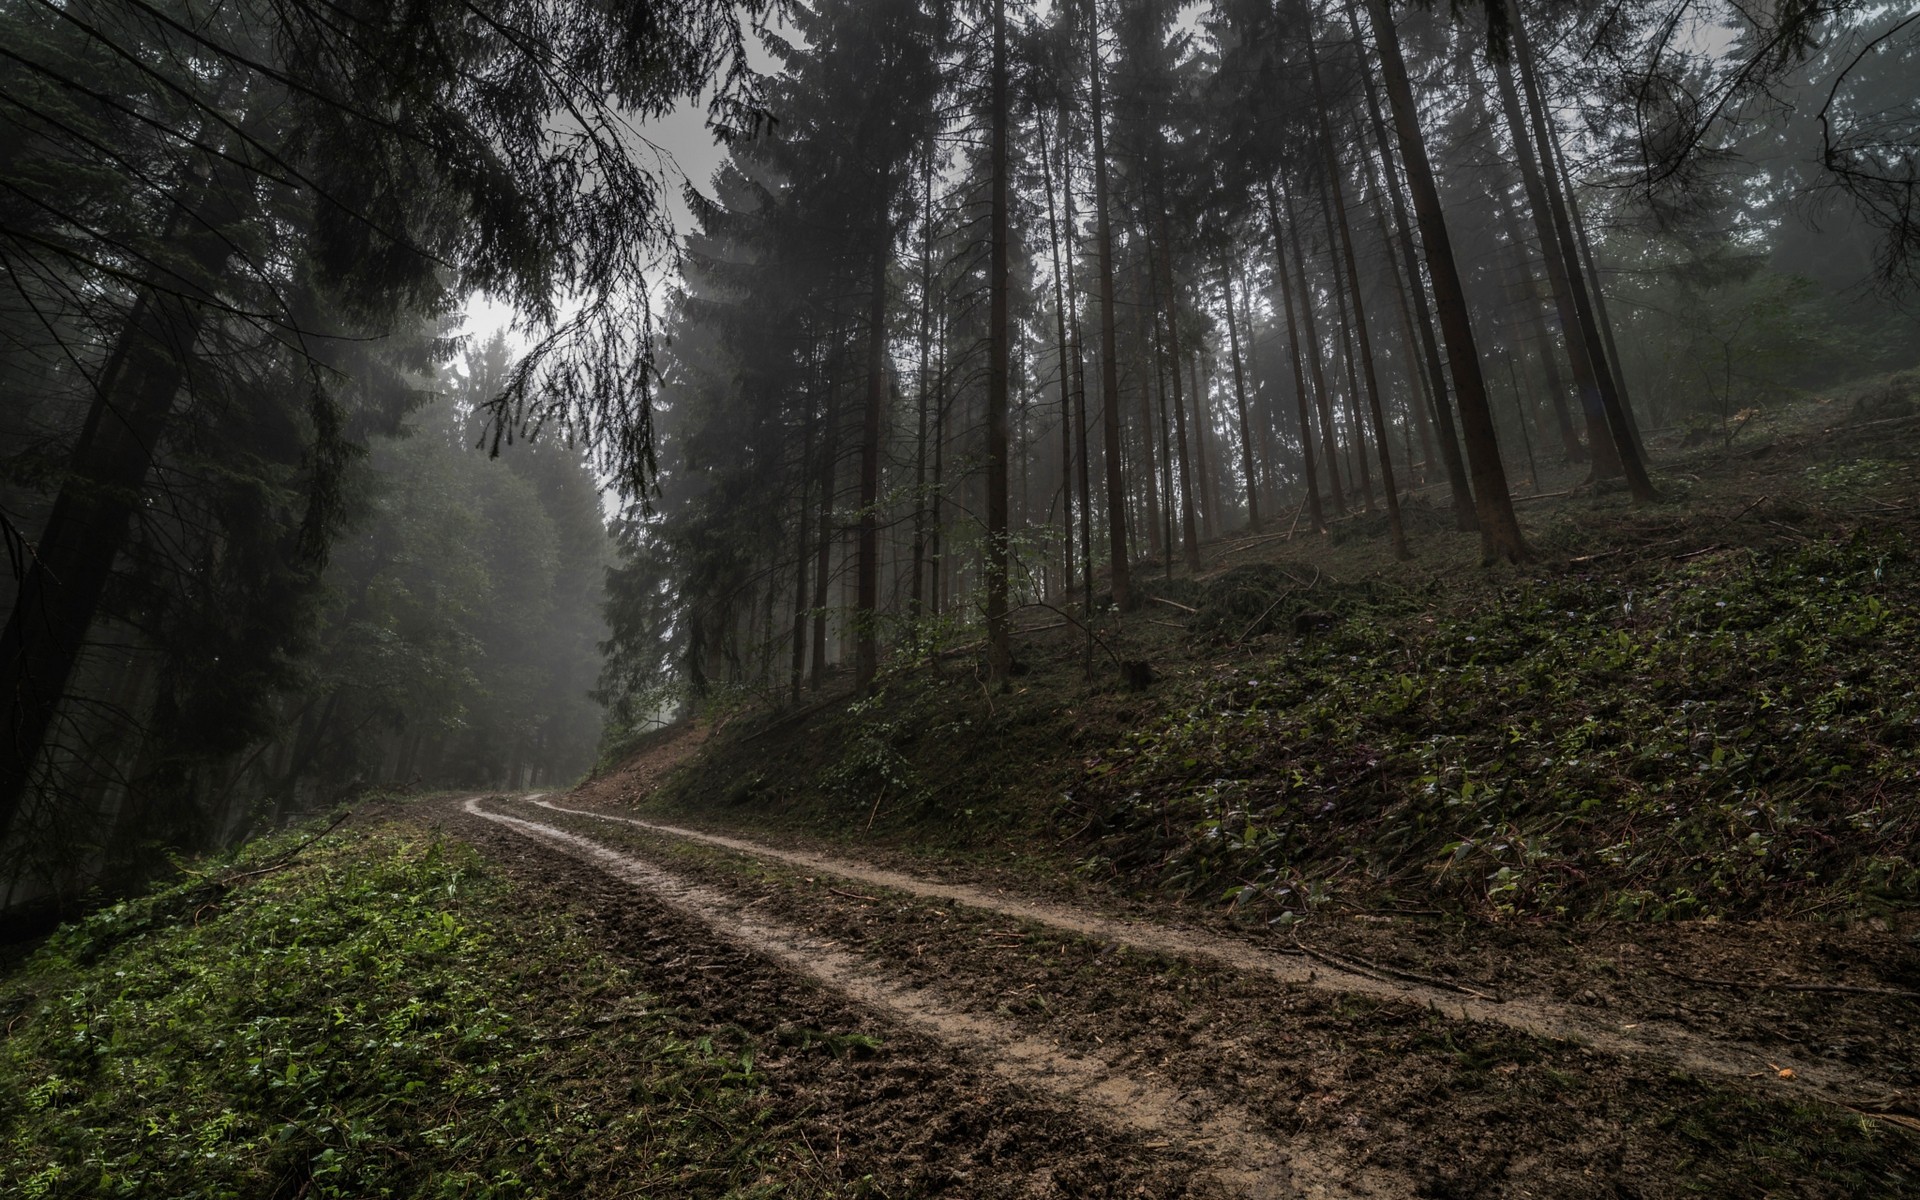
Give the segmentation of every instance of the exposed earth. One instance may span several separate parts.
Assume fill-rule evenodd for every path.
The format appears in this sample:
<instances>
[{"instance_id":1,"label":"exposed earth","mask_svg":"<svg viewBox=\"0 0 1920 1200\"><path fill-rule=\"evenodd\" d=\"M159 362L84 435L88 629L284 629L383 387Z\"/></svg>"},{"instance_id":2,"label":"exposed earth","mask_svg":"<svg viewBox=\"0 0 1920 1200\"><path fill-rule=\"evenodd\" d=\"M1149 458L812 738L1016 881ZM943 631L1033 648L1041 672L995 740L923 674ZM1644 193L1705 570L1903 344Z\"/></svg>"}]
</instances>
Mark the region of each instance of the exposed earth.
<instances>
[{"instance_id":1,"label":"exposed earth","mask_svg":"<svg viewBox=\"0 0 1920 1200\"><path fill-rule=\"evenodd\" d=\"M690 727L657 741L618 777L567 796L467 796L401 811L482 847L526 888L579 912L608 947L639 962L649 990L772 1048L800 1036L850 1039L844 1057L767 1054L758 1064L830 1179L887 1194L1295 1196L1854 1194L1875 1178L1887 1195L1913 1190L1920 1171L1914 946L1865 922L1827 929L1769 923L1701 922L1654 926L1462 927L1375 916L1315 924L1311 938L1220 923L1181 907L1036 895L995 872L857 859L790 836L777 843L641 818L608 796L636 797L697 749L705 731Z\"/></svg>"}]
</instances>

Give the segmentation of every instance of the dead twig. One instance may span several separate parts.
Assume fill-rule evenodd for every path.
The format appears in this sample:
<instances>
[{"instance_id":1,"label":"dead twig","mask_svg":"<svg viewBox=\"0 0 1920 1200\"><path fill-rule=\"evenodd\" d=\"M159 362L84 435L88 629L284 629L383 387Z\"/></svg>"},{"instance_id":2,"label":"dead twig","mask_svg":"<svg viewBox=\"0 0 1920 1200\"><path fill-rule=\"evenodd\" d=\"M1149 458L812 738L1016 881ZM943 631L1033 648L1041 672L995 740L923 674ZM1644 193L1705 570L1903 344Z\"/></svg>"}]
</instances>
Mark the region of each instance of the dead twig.
<instances>
[{"instance_id":1,"label":"dead twig","mask_svg":"<svg viewBox=\"0 0 1920 1200\"><path fill-rule=\"evenodd\" d=\"M1504 1003L1502 998L1447 979L1383 965L1357 956L1333 954L1301 942L1296 935L1293 943L1302 953L1333 968L1359 974L1417 983L1440 988L1495 1003Z\"/></svg>"},{"instance_id":2,"label":"dead twig","mask_svg":"<svg viewBox=\"0 0 1920 1200\"><path fill-rule=\"evenodd\" d=\"M287 867L295 857L333 831L353 815L351 810L345 810L324 829L281 855L265 866L230 876L218 882L218 887L229 888L243 880L266 874Z\"/></svg>"},{"instance_id":3,"label":"dead twig","mask_svg":"<svg viewBox=\"0 0 1920 1200\"><path fill-rule=\"evenodd\" d=\"M1581 565L1598 561L1617 556L1626 552L1626 548L1618 548L1613 550L1576 557L1569 560L1569 565Z\"/></svg>"},{"instance_id":4,"label":"dead twig","mask_svg":"<svg viewBox=\"0 0 1920 1200\"><path fill-rule=\"evenodd\" d=\"M1280 593L1242 632L1237 641L1244 642L1266 619L1277 607L1294 593L1295 589L1289 588Z\"/></svg>"},{"instance_id":5,"label":"dead twig","mask_svg":"<svg viewBox=\"0 0 1920 1200\"><path fill-rule=\"evenodd\" d=\"M1678 562L1686 561L1729 548L1724 544L1717 543L1693 551L1671 556L1671 561Z\"/></svg>"},{"instance_id":6,"label":"dead twig","mask_svg":"<svg viewBox=\"0 0 1920 1200\"><path fill-rule=\"evenodd\" d=\"M1920 1000L1920 992L1905 989L1839 984L1810 983L1790 981L1782 982L1770 982L1759 980L1734 980L1696 976L1652 964L1654 971L1685 982L1722 988L1773 991L1867 995Z\"/></svg>"},{"instance_id":7,"label":"dead twig","mask_svg":"<svg viewBox=\"0 0 1920 1200\"><path fill-rule=\"evenodd\" d=\"M1146 599L1196 616L1199 610L1163 597L1148 595Z\"/></svg>"},{"instance_id":8,"label":"dead twig","mask_svg":"<svg viewBox=\"0 0 1920 1200\"><path fill-rule=\"evenodd\" d=\"M1862 1116L1877 1120L1884 1121L1913 1133L1920 1134L1920 1120L1906 1114L1880 1109L1859 1107L1842 1103L1841 1107Z\"/></svg>"},{"instance_id":9,"label":"dead twig","mask_svg":"<svg viewBox=\"0 0 1920 1200\"><path fill-rule=\"evenodd\" d=\"M1221 551L1221 557L1231 555L1253 547L1275 541L1291 540L1300 515L1297 510L1293 524L1286 533L1265 535L1242 540L1230 548Z\"/></svg>"},{"instance_id":10,"label":"dead twig","mask_svg":"<svg viewBox=\"0 0 1920 1200\"><path fill-rule=\"evenodd\" d=\"M833 894L845 898L872 903L880 903L880 898L861 894L830 887L826 890Z\"/></svg>"}]
</instances>

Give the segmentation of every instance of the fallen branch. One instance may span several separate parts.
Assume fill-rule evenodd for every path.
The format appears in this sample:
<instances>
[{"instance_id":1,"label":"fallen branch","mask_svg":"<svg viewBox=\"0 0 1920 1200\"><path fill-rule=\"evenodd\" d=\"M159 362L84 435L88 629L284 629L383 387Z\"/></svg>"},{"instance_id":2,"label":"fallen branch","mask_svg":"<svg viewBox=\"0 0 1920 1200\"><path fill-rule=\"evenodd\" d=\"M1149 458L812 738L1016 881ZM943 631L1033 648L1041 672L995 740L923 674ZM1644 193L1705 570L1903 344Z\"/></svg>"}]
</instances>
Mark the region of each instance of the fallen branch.
<instances>
[{"instance_id":1,"label":"fallen branch","mask_svg":"<svg viewBox=\"0 0 1920 1200\"><path fill-rule=\"evenodd\" d=\"M768 734L809 717L834 705L842 703L851 698L852 692L837 693L796 710L779 716L769 724L741 738L742 743L752 742ZM715 727L713 734L719 733L719 727Z\"/></svg>"},{"instance_id":2,"label":"fallen branch","mask_svg":"<svg viewBox=\"0 0 1920 1200\"><path fill-rule=\"evenodd\" d=\"M243 880L266 874L287 867L296 856L335 830L352 815L351 810L345 810L323 830L281 855L265 866L237 874L218 881L218 887L229 888Z\"/></svg>"},{"instance_id":3,"label":"fallen branch","mask_svg":"<svg viewBox=\"0 0 1920 1200\"><path fill-rule=\"evenodd\" d=\"M831 887L827 890L835 895L850 899L873 903L880 902L878 897L869 896Z\"/></svg>"},{"instance_id":4,"label":"fallen branch","mask_svg":"<svg viewBox=\"0 0 1920 1200\"><path fill-rule=\"evenodd\" d=\"M1280 593L1242 632L1237 641L1244 642L1266 619L1283 601L1292 595L1295 589L1289 588Z\"/></svg>"},{"instance_id":5,"label":"fallen branch","mask_svg":"<svg viewBox=\"0 0 1920 1200\"><path fill-rule=\"evenodd\" d=\"M1881 1109L1859 1107L1842 1103L1841 1107L1862 1116L1877 1120L1885 1121L1914 1133L1920 1133L1920 1120L1907 1114Z\"/></svg>"},{"instance_id":6,"label":"fallen branch","mask_svg":"<svg viewBox=\"0 0 1920 1200\"><path fill-rule=\"evenodd\" d=\"M1145 599L1165 605L1190 614L1197 615L1199 610L1162 597L1149 595Z\"/></svg>"},{"instance_id":7,"label":"fallen branch","mask_svg":"<svg viewBox=\"0 0 1920 1200\"><path fill-rule=\"evenodd\" d=\"M1357 956L1341 956L1307 945L1296 937L1293 944L1304 954L1334 968L1358 974L1412 982L1440 988L1495 1003L1504 1003L1503 999L1450 980L1383 965Z\"/></svg>"},{"instance_id":8,"label":"fallen branch","mask_svg":"<svg viewBox=\"0 0 1920 1200\"><path fill-rule=\"evenodd\" d=\"M1577 487L1553 493L1535 493L1530 495L1511 497L1511 503L1518 504L1535 501L1570 496L1581 489Z\"/></svg>"},{"instance_id":9,"label":"fallen branch","mask_svg":"<svg viewBox=\"0 0 1920 1200\"><path fill-rule=\"evenodd\" d=\"M1286 533L1272 534L1242 540L1230 548L1220 551L1223 557L1263 544L1275 541L1291 540L1300 517L1300 511L1296 511L1294 522Z\"/></svg>"},{"instance_id":10,"label":"fallen branch","mask_svg":"<svg viewBox=\"0 0 1920 1200\"><path fill-rule=\"evenodd\" d=\"M1069 623L1085 632L1090 642L1098 645L1109 657L1117 669L1122 667L1121 661L1111 647L1094 630L1091 625L1081 621L1068 612L1043 601L1033 601L1021 606L1043 608L1055 613ZM1089 676L1091 673L1091 666L1089 662Z\"/></svg>"},{"instance_id":11,"label":"fallen branch","mask_svg":"<svg viewBox=\"0 0 1920 1200\"><path fill-rule=\"evenodd\" d=\"M1769 982L1757 980L1732 980L1690 975L1653 964L1652 970L1689 983L1725 988L1771 991L1849 994L1920 1000L1920 992L1904 989L1853 985L1791 982Z\"/></svg>"},{"instance_id":12,"label":"fallen branch","mask_svg":"<svg viewBox=\"0 0 1920 1200\"><path fill-rule=\"evenodd\" d=\"M1686 561L1729 548L1724 544L1717 543L1692 551L1672 556L1670 561L1679 562Z\"/></svg>"}]
</instances>

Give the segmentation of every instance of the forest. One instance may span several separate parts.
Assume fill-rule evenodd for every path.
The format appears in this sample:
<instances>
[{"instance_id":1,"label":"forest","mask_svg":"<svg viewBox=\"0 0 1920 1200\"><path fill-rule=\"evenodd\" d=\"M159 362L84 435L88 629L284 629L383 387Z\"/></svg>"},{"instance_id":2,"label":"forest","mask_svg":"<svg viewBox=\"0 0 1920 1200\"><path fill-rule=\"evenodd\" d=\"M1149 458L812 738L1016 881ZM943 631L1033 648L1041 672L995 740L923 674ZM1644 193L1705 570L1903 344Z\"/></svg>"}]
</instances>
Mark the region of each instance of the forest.
<instances>
[{"instance_id":1,"label":"forest","mask_svg":"<svg viewBox=\"0 0 1920 1200\"><path fill-rule=\"evenodd\" d=\"M40 1196L1037 1196L1920 1195L1920 204L1920 11L1879 0L968 0L0 0L0 1025L0 1193Z\"/></svg>"}]
</instances>

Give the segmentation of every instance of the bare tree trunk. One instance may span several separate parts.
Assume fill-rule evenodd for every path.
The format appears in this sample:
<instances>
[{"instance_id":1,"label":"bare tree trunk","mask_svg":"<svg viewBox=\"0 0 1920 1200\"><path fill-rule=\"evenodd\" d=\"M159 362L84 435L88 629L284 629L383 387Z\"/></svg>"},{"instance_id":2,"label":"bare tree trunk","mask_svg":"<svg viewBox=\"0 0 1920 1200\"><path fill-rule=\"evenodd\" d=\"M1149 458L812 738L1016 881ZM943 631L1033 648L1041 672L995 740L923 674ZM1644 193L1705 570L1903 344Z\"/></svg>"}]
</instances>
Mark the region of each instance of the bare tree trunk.
<instances>
[{"instance_id":1,"label":"bare tree trunk","mask_svg":"<svg viewBox=\"0 0 1920 1200\"><path fill-rule=\"evenodd\" d=\"M1090 435L1087 409L1082 330L1080 324L1077 289L1074 276L1074 246L1075 220L1070 149L1072 144L1069 115L1063 93L1062 116L1062 185L1065 221L1065 261L1069 332L1074 378L1074 414L1082 579L1084 594L1083 616L1090 619L1094 603L1094 582ZM1085 668L1088 677L1092 675L1094 643L1091 624L1087 624Z\"/></svg>"},{"instance_id":2,"label":"bare tree trunk","mask_svg":"<svg viewBox=\"0 0 1920 1200\"><path fill-rule=\"evenodd\" d=\"M1070 595L1074 586L1074 505L1072 470L1073 454L1071 431L1073 406L1065 292L1060 249L1060 235L1055 213L1053 180L1046 142L1045 121L1038 121L1043 189L1046 195L1048 227L1056 314L1056 341L1061 407L1061 461L1060 488L1062 500L1063 556L1063 595ZM1065 163L1065 111L1062 104L1060 149Z\"/></svg>"},{"instance_id":3,"label":"bare tree trunk","mask_svg":"<svg viewBox=\"0 0 1920 1200\"><path fill-rule=\"evenodd\" d=\"M1298 221L1289 196L1287 218L1297 282L1300 292L1300 309L1307 345L1307 361L1310 366L1316 404L1320 419L1323 459L1328 477L1329 500L1335 513L1345 515L1346 503L1338 465L1338 453L1331 401L1325 379L1319 335L1314 317L1311 291L1305 269L1305 258L1300 237Z\"/></svg>"},{"instance_id":4,"label":"bare tree trunk","mask_svg":"<svg viewBox=\"0 0 1920 1200\"><path fill-rule=\"evenodd\" d=\"M1115 608L1129 612L1135 604L1132 596L1126 519L1127 496L1122 473L1120 416L1118 392L1116 315L1108 169L1105 146L1102 69L1099 52L1099 22L1094 0L1088 0L1088 28L1091 118L1094 158L1096 220L1101 297L1101 363L1102 409L1112 592Z\"/></svg>"},{"instance_id":5,"label":"bare tree trunk","mask_svg":"<svg viewBox=\"0 0 1920 1200\"><path fill-rule=\"evenodd\" d=\"M1154 441L1157 430L1163 430L1164 423L1155 414L1153 387L1165 385L1160 372L1160 342L1158 309L1153 287L1141 277L1142 267L1129 281L1147 326L1151 329L1150 344L1139 351L1146 361L1139 396L1141 456L1139 474L1146 483L1144 501L1148 557L1159 558L1171 552L1170 521L1165 518L1172 502L1171 457L1163 436L1161 449L1156 453ZM1169 474L1164 493L1159 473L1164 465ZM1153 383L1147 382L1150 373Z\"/></svg>"},{"instance_id":6,"label":"bare tree trunk","mask_svg":"<svg viewBox=\"0 0 1920 1200\"><path fill-rule=\"evenodd\" d=\"M1011 331L1009 301L1009 108L1005 0L993 0L990 157L991 195L989 356L987 398L987 423L985 607L989 684L997 688L1008 687L1012 668L1008 592L1010 562L1008 516L1008 398Z\"/></svg>"},{"instance_id":7,"label":"bare tree trunk","mask_svg":"<svg viewBox=\"0 0 1920 1200\"><path fill-rule=\"evenodd\" d=\"M1420 227L1442 329L1449 350L1452 379L1458 400L1481 533L1483 559L1523 561L1529 553L1514 513L1506 476L1501 462L1478 351L1439 196L1428 160L1413 95L1397 37L1385 0L1368 0L1385 83Z\"/></svg>"},{"instance_id":8,"label":"bare tree trunk","mask_svg":"<svg viewBox=\"0 0 1920 1200\"><path fill-rule=\"evenodd\" d=\"M1190 573L1200 571L1199 543L1196 525L1194 472L1189 452L1189 441L1181 375L1182 358L1178 326L1178 292L1173 275L1170 231L1163 196L1159 213L1160 239L1160 264L1164 288L1164 309L1168 334L1168 349L1179 473L1179 497L1184 561Z\"/></svg>"},{"instance_id":9,"label":"bare tree trunk","mask_svg":"<svg viewBox=\"0 0 1920 1200\"><path fill-rule=\"evenodd\" d=\"M1269 225L1274 246L1275 274L1279 281L1284 302L1286 329L1295 391L1306 496L1305 501L1312 527L1317 531L1325 532L1326 522L1319 493L1318 476L1313 449L1313 433L1309 402L1297 324L1291 278L1285 259L1277 199L1273 187L1269 185L1267 191Z\"/></svg>"},{"instance_id":10,"label":"bare tree trunk","mask_svg":"<svg viewBox=\"0 0 1920 1200\"><path fill-rule=\"evenodd\" d=\"M1557 347L1543 317L1543 305L1536 279L1527 260L1526 246L1505 186L1495 186L1495 197L1522 279L1520 304L1524 307L1545 367L1553 412L1566 461L1577 462L1586 456L1567 410L1556 358ZM1598 390L1592 393L1595 405L1589 410L1583 402L1583 410L1600 420L1598 442L1612 452L1612 442L1604 427L1604 416L1598 412ZM1568 333L1565 321L1571 306L1560 307L1556 292L1556 307L1563 333ZM1544 237L1551 233L1536 222L1536 233ZM1618 473L1617 459L1612 473ZM1549 262L1548 270L1550 278L1553 270Z\"/></svg>"},{"instance_id":11,"label":"bare tree trunk","mask_svg":"<svg viewBox=\"0 0 1920 1200\"><path fill-rule=\"evenodd\" d=\"M944 607L944 559L942 548L944 525L943 509L944 489L944 451L949 400L947 393L947 351L950 319L943 309L939 324L934 400L933 464L929 504L929 530L928 534L929 576L928 604L930 614L938 618Z\"/></svg>"},{"instance_id":12,"label":"bare tree trunk","mask_svg":"<svg viewBox=\"0 0 1920 1200\"><path fill-rule=\"evenodd\" d=\"M1361 292L1355 251L1343 196L1340 165L1335 152L1323 109L1321 117L1323 149L1326 157L1334 211L1350 290L1355 332L1358 341L1389 523L1390 533L1396 558L1403 560L1411 558L1405 535L1390 454L1390 441L1380 397L1368 327Z\"/></svg>"},{"instance_id":13,"label":"bare tree trunk","mask_svg":"<svg viewBox=\"0 0 1920 1200\"><path fill-rule=\"evenodd\" d=\"M1261 527L1259 503L1259 483L1255 470L1254 439L1249 414L1237 321L1235 313L1231 272L1222 264L1222 288L1226 309L1226 319L1229 335L1230 364L1233 378L1237 423L1241 441L1241 463L1245 482L1250 531L1257 532Z\"/></svg>"},{"instance_id":14,"label":"bare tree trunk","mask_svg":"<svg viewBox=\"0 0 1920 1200\"><path fill-rule=\"evenodd\" d=\"M925 563L927 544L927 447L930 393L929 380L932 337L933 241L932 152L930 147L923 163L924 214L921 265L921 291L917 410L909 614L917 622L923 612Z\"/></svg>"},{"instance_id":15,"label":"bare tree trunk","mask_svg":"<svg viewBox=\"0 0 1920 1200\"><path fill-rule=\"evenodd\" d=\"M888 390L886 363L886 275L890 246L889 226L883 212L872 257L866 400L863 408L858 529L856 602L854 615L855 689L861 695L869 693L877 673L879 468L882 421ZM886 191L884 171L879 193Z\"/></svg>"},{"instance_id":16,"label":"bare tree trunk","mask_svg":"<svg viewBox=\"0 0 1920 1200\"><path fill-rule=\"evenodd\" d=\"M70 472L55 500L0 637L0 840L10 831L26 797L30 776L49 742L55 715L68 694L88 633L103 600L115 560L127 538L157 447L165 437L190 360L233 249L228 237L248 190L241 167L223 162L210 176L192 185L179 210L194 215L171 221L167 240L179 254L161 283L141 289L115 347L99 372L94 397L73 453Z\"/></svg>"},{"instance_id":17,"label":"bare tree trunk","mask_svg":"<svg viewBox=\"0 0 1920 1200\"><path fill-rule=\"evenodd\" d=\"M1168 410L1168 395L1166 342L1159 324L1157 298L1148 313L1153 314L1153 361L1158 404L1157 430L1160 438L1160 460L1166 474L1162 491L1163 504L1158 514L1163 533L1161 543L1164 574L1169 580L1172 575L1173 553L1177 540L1174 525L1175 498L1177 486L1174 474L1175 463L1172 442L1171 421Z\"/></svg>"},{"instance_id":18,"label":"bare tree trunk","mask_svg":"<svg viewBox=\"0 0 1920 1200\"><path fill-rule=\"evenodd\" d=\"M1448 479L1457 529L1467 533L1478 528L1478 511L1456 435L1446 369L1419 267L1418 253L1388 135L1388 129L1371 72L1363 60L1360 73L1368 102L1369 116L1384 172L1384 189L1392 206L1403 270L1409 286L1421 342L1437 435ZM1346 0L1345 11L1357 47L1364 44L1352 0Z\"/></svg>"},{"instance_id":19,"label":"bare tree trunk","mask_svg":"<svg viewBox=\"0 0 1920 1200\"><path fill-rule=\"evenodd\" d=\"M1395 241L1380 200L1382 187L1370 154L1362 151L1360 157L1365 169L1365 182L1370 194L1368 204L1381 244L1389 250L1388 273L1400 323L1404 358L1403 368L1409 391L1406 407L1408 420L1417 428L1421 451L1421 470L1417 477L1422 484L1428 481L1436 452L1430 410L1433 400L1427 378L1419 363L1419 342L1408 297L1407 282L1391 259ZM1413 453L1409 442L1408 453L1409 474L1413 474Z\"/></svg>"},{"instance_id":20,"label":"bare tree trunk","mask_svg":"<svg viewBox=\"0 0 1920 1200\"><path fill-rule=\"evenodd\" d=\"M1559 249L1566 269L1581 334L1589 358L1593 365L1606 420L1632 497L1638 502L1649 502L1657 498L1621 396L1616 389L1588 292L1554 164L1547 156L1552 152L1544 104L1523 19L1516 6L1508 0L1509 20L1536 144L1542 148L1542 180Z\"/></svg>"},{"instance_id":21,"label":"bare tree trunk","mask_svg":"<svg viewBox=\"0 0 1920 1200\"><path fill-rule=\"evenodd\" d=\"M1496 80L1528 202L1565 347L1586 422L1588 445L1591 451L1595 478L1608 478L1623 474L1624 466L1609 428L1597 373L1579 317L1565 258L1560 249L1539 167L1508 58L1495 55L1494 62Z\"/></svg>"},{"instance_id":22,"label":"bare tree trunk","mask_svg":"<svg viewBox=\"0 0 1920 1200\"><path fill-rule=\"evenodd\" d=\"M1615 339L1614 326L1609 313L1606 296L1557 128L1548 123L1549 149L1567 203L1571 226L1575 235L1581 260L1590 283L1595 312L1616 391L1636 445L1643 460L1646 456L1645 445L1625 377L1625 365Z\"/></svg>"},{"instance_id":23,"label":"bare tree trunk","mask_svg":"<svg viewBox=\"0 0 1920 1200\"><path fill-rule=\"evenodd\" d=\"M808 582L807 562L811 552L809 519L810 513L808 480L812 472L817 420L813 405L813 390L819 383L815 378L810 383L801 457L801 488L800 492L790 673L790 690L793 701L799 701L805 677Z\"/></svg>"},{"instance_id":24,"label":"bare tree trunk","mask_svg":"<svg viewBox=\"0 0 1920 1200\"><path fill-rule=\"evenodd\" d=\"M827 362L829 375L823 419L825 423L824 452L821 465L821 486L812 614L812 653L810 671L810 688L817 692L823 685L827 651L827 607L832 548L834 540L833 520L839 427L837 406L839 341L840 333L836 330L833 335L836 344L830 349Z\"/></svg>"}]
</instances>

